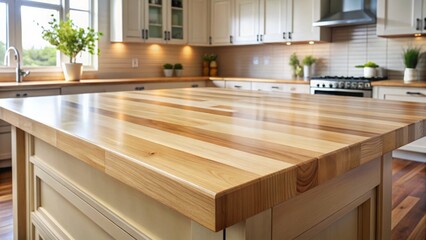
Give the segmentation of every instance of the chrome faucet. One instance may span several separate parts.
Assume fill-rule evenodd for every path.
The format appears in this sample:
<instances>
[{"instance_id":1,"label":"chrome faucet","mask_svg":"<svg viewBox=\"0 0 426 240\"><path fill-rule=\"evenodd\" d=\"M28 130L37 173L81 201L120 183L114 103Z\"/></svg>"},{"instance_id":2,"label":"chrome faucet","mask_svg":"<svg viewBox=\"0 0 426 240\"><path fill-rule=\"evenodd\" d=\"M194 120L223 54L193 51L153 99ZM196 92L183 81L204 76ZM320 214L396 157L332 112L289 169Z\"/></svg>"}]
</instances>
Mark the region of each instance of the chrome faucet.
<instances>
[{"instance_id":1,"label":"chrome faucet","mask_svg":"<svg viewBox=\"0 0 426 240\"><path fill-rule=\"evenodd\" d=\"M8 61L7 61L10 54L9 54L11 50L14 51L16 63L16 81L17 83L21 83L22 82L22 78L30 74L30 71L23 71L20 67L20 54L18 50L14 47L9 47L5 53L4 60L5 65L7 65Z\"/></svg>"}]
</instances>

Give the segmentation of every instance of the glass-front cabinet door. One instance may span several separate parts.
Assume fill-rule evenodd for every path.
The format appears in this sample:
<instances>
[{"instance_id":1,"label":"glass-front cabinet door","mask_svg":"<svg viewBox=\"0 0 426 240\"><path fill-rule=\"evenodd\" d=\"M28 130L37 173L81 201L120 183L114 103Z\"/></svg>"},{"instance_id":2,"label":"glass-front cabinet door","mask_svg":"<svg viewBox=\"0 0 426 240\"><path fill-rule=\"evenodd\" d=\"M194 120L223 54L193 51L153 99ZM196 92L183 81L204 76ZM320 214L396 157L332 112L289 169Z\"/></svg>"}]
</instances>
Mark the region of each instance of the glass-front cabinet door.
<instances>
[{"instance_id":1,"label":"glass-front cabinet door","mask_svg":"<svg viewBox=\"0 0 426 240\"><path fill-rule=\"evenodd\" d=\"M182 0L170 0L171 8L170 12L171 20L170 18L171 24L169 40L170 41L185 41L186 37L186 30L185 26L186 20L185 15L186 1Z\"/></svg>"},{"instance_id":2,"label":"glass-front cabinet door","mask_svg":"<svg viewBox=\"0 0 426 240\"><path fill-rule=\"evenodd\" d=\"M187 0L147 0L147 6L145 10L146 14L146 28L148 31L146 40L144 41L154 43L163 43L186 44L187 42L186 24L187 14Z\"/></svg>"}]
</instances>

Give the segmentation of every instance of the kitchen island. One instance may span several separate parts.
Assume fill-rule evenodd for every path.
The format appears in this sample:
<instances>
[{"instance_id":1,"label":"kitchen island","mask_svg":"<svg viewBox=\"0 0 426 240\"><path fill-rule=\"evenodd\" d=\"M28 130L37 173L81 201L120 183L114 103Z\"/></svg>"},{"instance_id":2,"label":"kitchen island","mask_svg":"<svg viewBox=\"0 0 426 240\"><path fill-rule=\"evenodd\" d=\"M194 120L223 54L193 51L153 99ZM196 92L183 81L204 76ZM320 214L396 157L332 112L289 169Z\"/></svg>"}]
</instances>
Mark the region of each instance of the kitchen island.
<instances>
[{"instance_id":1,"label":"kitchen island","mask_svg":"<svg viewBox=\"0 0 426 240\"><path fill-rule=\"evenodd\" d=\"M244 91L210 88L198 88L90 94L0 100L0 118L13 125L13 166L14 222L16 238L47 239L58 237L66 239L309 239L388 239L390 232L391 190L391 151L426 135L426 104L331 96Z\"/></svg>"}]
</instances>

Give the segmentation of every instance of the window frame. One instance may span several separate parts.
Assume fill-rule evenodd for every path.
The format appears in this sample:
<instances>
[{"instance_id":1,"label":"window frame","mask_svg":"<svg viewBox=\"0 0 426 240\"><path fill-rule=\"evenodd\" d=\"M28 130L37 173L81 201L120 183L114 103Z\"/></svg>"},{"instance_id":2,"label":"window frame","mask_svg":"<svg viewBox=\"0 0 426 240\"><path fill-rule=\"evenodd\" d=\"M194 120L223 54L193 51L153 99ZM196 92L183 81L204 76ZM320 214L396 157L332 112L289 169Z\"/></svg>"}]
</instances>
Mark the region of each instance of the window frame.
<instances>
[{"instance_id":1,"label":"window frame","mask_svg":"<svg viewBox=\"0 0 426 240\"><path fill-rule=\"evenodd\" d=\"M0 2L6 3L7 10L6 39L6 49L11 46L15 46L21 54L23 54L22 39L21 16L21 6L42 8L55 10L59 12L59 18L62 20L66 20L66 16L70 13L70 10L75 10L79 11L79 9L70 9L70 0L60 0L59 5L48 3L26 0L0 0ZM21 59L21 66L33 72L62 72L61 64L68 62L68 57L58 52L57 57L57 66L39 66L41 67L27 66L23 65L22 56ZM98 9L97 8L97 0L89 0L89 11L83 10L83 12L89 12L89 26L97 30L98 26L96 18ZM90 65L85 65L85 71L98 71L98 58L96 54L91 56ZM12 61L10 66L0 66L0 73L14 72L16 66L14 61ZM98 47L98 43L96 43L96 47Z\"/></svg>"}]
</instances>

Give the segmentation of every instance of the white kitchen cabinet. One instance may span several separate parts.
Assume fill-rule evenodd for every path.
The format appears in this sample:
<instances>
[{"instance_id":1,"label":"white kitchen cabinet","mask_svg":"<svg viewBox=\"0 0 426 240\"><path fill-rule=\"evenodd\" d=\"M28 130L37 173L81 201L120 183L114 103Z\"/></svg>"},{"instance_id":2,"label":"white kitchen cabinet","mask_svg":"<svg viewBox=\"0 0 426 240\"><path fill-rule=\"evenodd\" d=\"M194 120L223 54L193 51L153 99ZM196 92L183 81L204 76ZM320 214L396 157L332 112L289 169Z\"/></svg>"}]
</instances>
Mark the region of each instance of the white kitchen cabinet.
<instances>
[{"instance_id":1,"label":"white kitchen cabinet","mask_svg":"<svg viewBox=\"0 0 426 240\"><path fill-rule=\"evenodd\" d=\"M264 20L264 0L235 0L234 9L234 20L235 30L234 37L235 35L234 42L236 44L257 44L262 43L263 39L263 35L264 29L263 30Z\"/></svg>"},{"instance_id":2,"label":"white kitchen cabinet","mask_svg":"<svg viewBox=\"0 0 426 240\"><path fill-rule=\"evenodd\" d=\"M403 1L399 0L377 0L377 35L382 36L405 35L409 35L419 33L426 33L426 0L407 0Z\"/></svg>"},{"instance_id":3,"label":"white kitchen cabinet","mask_svg":"<svg viewBox=\"0 0 426 240\"><path fill-rule=\"evenodd\" d=\"M328 28L313 27L313 22L317 21L328 12L329 6L329 1L323 0L265 0L265 11L264 42L289 42L294 41L298 42L303 41L330 41L330 29Z\"/></svg>"},{"instance_id":4,"label":"white kitchen cabinet","mask_svg":"<svg viewBox=\"0 0 426 240\"><path fill-rule=\"evenodd\" d=\"M166 43L187 44L187 0L111 0L111 41L116 42L138 42L161 43Z\"/></svg>"},{"instance_id":5,"label":"white kitchen cabinet","mask_svg":"<svg viewBox=\"0 0 426 240\"><path fill-rule=\"evenodd\" d=\"M210 0L189 0L188 18L188 22L189 26L188 29L189 33L188 42L189 45L198 46L210 46Z\"/></svg>"},{"instance_id":6,"label":"white kitchen cabinet","mask_svg":"<svg viewBox=\"0 0 426 240\"><path fill-rule=\"evenodd\" d=\"M10 162L11 156L11 129L10 124L0 120L0 168L7 167L11 167L11 160ZM26 90L4 91L0 91L0 98L17 98L32 97L39 96L60 95L60 88L56 89L40 89Z\"/></svg>"},{"instance_id":7,"label":"white kitchen cabinet","mask_svg":"<svg viewBox=\"0 0 426 240\"><path fill-rule=\"evenodd\" d=\"M402 101L415 102L426 103L426 88L402 87L395 87L380 86L376 87L373 87L373 97L379 99ZM426 162L426 136L409 144L404 146L393 152L393 156L397 158L409 159L417 161Z\"/></svg>"},{"instance_id":8,"label":"white kitchen cabinet","mask_svg":"<svg viewBox=\"0 0 426 240\"><path fill-rule=\"evenodd\" d=\"M248 81L226 81L225 86L225 87L230 89L247 90L251 90L252 88L252 82Z\"/></svg>"},{"instance_id":9,"label":"white kitchen cabinet","mask_svg":"<svg viewBox=\"0 0 426 240\"><path fill-rule=\"evenodd\" d=\"M211 45L232 45L234 40L233 31L234 33L233 18L234 0L211 0L211 19L210 23L211 25L210 32L211 36Z\"/></svg>"},{"instance_id":10,"label":"white kitchen cabinet","mask_svg":"<svg viewBox=\"0 0 426 240\"><path fill-rule=\"evenodd\" d=\"M257 82L253 82L252 85L252 90L263 91L275 92L296 93L304 93L309 94L310 92L310 88L309 84L301 84L281 83L271 83Z\"/></svg>"}]
</instances>

